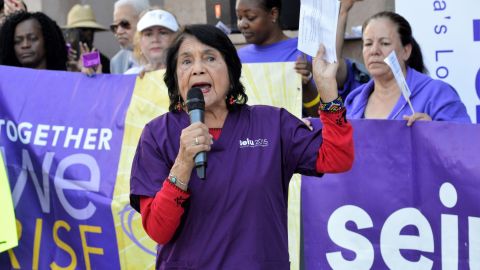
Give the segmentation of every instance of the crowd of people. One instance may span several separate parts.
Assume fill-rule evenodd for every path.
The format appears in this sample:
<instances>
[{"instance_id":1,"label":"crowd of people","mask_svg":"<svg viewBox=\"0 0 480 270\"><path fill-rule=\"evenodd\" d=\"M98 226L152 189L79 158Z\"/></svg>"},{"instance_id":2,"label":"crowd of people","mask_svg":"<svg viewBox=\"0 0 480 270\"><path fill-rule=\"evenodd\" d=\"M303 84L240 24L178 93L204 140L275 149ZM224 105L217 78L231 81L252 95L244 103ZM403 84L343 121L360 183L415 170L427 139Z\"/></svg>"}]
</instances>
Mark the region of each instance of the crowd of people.
<instances>
[{"instance_id":1,"label":"crowd of people","mask_svg":"<svg viewBox=\"0 0 480 270\"><path fill-rule=\"evenodd\" d=\"M0 0L0 64L5 65L40 69L78 71L91 75L101 73L124 74L139 74L140 78L147 72L166 68L166 52L181 27L174 14L151 5L148 0L119 0L114 3L113 22L109 27L116 39L120 49L111 59L98 51L100 60L96 65L84 67L83 56L97 50L94 46L94 33L108 30L97 22L91 6L77 4L72 7L67 16L67 24L62 27L42 12L29 12L23 0ZM386 12L378 14L367 20L363 26L363 66L356 61L342 57L345 29L348 13L358 0L342 0L339 14L336 47L339 65L336 76L339 94L347 107L347 117L354 118L406 119L409 126L416 120L438 120L470 122L464 106L455 90L448 84L430 78L426 73L420 48L413 37L409 23L398 14ZM312 75L312 58L297 49L298 38L289 38L283 31L280 16L282 9L282 0L237 0L235 7L238 28L248 44L236 50L242 63L283 62L295 62L295 71L302 76L303 116L318 116L318 109L321 99ZM412 102L415 114L400 95L399 87L389 69L382 60L395 48L402 70L413 93ZM383 46L384 42L372 40L371 35L388 36L390 46ZM396 46L408 50L404 54Z\"/></svg>"},{"instance_id":2,"label":"crowd of people","mask_svg":"<svg viewBox=\"0 0 480 270\"><path fill-rule=\"evenodd\" d=\"M95 32L107 30L96 22L92 9L87 5L75 5L69 13L67 25L61 28L57 23L41 12L29 12L20 0L4 0L1 20L0 41L0 64L37 69L80 71L90 75L97 73L134 74L141 76L150 71L165 69L164 79L170 99L170 111L147 124L141 136L132 166L131 181L131 206L141 213L143 226L148 235L158 243L157 268L240 269L288 269L287 226L287 188L292 174L321 175L349 170L354 159L352 128L347 119L386 119L405 120L410 127L416 120L470 122L466 109L455 89L446 83L429 77L426 73L420 48L414 38L408 21L394 12L381 12L367 19L363 26L363 61L368 74L352 61L341 56L347 15L357 0L342 0L337 31L338 64L323 61L324 49L321 45L315 58L308 57L297 49L298 38L290 38L283 32L280 19L282 8L280 0L237 0L235 8L239 30L249 44L237 50L227 35L216 27L207 25L180 25L173 13L149 5L148 0L119 0L115 2L111 30L121 48L109 62L104 55L99 65L86 67L81 62L82 56L96 50L93 46ZM320 117L324 128L313 130L285 110L267 106L250 106L241 79L242 63L258 63L262 62L295 62L295 70L302 78L304 115ZM205 107L204 123L190 123L186 105L188 89L200 87ZM390 69L384 60L394 50L411 92L410 100L416 113L411 112ZM202 181L194 172L194 157L200 152L208 152L207 181ZM262 147L242 148L237 143L246 138L262 138Z\"/></svg>"}]
</instances>

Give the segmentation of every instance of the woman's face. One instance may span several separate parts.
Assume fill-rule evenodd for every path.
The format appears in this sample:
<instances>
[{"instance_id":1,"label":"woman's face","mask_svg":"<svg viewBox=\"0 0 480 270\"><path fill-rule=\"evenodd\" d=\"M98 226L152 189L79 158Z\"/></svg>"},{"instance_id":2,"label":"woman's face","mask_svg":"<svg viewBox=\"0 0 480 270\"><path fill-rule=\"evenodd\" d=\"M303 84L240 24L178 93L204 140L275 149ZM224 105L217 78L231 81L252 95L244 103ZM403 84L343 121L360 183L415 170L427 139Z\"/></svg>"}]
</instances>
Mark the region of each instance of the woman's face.
<instances>
[{"instance_id":1,"label":"woman's face","mask_svg":"<svg viewBox=\"0 0 480 270\"><path fill-rule=\"evenodd\" d=\"M158 26L154 26L146 29L141 32L140 45L141 51L150 64L156 66L159 64L164 64L164 56L165 50L169 47L175 36L174 32L164 27Z\"/></svg>"},{"instance_id":2,"label":"woman's face","mask_svg":"<svg viewBox=\"0 0 480 270\"><path fill-rule=\"evenodd\" d=\"M229 77L228 68L221 53L216 49L202 43L193 36L186 36L180 47L178 52L176 73L181 97L185 100L189 89L193 87L200 87L204 96L206 110L213 110L222 108L226 109L226 94L228 91L230 83Z\"/></svg>"},{"instance_id":3,"label":"woman's face","mask_svg":"<svg viewBox=\"0 0 480 270\"><path fill-rule=\"evenodd\" d=\"M245 38L247 43L259 45L264 45L269 38L273 30L276 25L273 21L277 21L277 16L276 11L273 10L269 12L263 9L259 4L259 0L237 0L236 5L237 25L239 29L242 33Z\"/></svg>"},{"instance_id":4,"label":"woman's face","mask_svg":"<svg viewBox=\"0 0 480 270\"><path fill-rule=\"evenodd\" d=\"M42 69L46 68L46 52L44 44L44 40L40 24L37 20L32 18L24 21L18 24L15 29L14 40L14 49L16 57L21 65L24 67Z\"/></svg>"},{"instance_id":5,"label":"woman's face","mask_svg":"<svg viewBox=\"0 0 480 270\"><path fill-rule=\"evenodd\" d=\"M370 74L374 77L384 75L390 72L390 67L383 61L394 49L401 67L405 71L405 64L409 57L411 52L411 45L409 44L404 47L401 42L400 36L398 33L397 27L389 18L377 18L371 20L366 27L363 34L363 56L366 67Z\"/></svg>"}]
</instances>

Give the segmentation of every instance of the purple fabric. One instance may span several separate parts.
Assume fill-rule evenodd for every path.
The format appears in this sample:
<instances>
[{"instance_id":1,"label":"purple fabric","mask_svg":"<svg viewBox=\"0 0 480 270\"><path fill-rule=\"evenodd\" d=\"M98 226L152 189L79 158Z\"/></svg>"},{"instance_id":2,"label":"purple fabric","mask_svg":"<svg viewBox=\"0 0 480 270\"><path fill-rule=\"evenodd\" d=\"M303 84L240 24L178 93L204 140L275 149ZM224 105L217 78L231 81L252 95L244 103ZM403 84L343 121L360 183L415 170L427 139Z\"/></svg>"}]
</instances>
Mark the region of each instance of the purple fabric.
<instances>
[{"instance_id":1,"label":"purple fabric","mask_svg":"<svg viewBox=\"0 0 480 270\"><path fill-rule=\"evenodd\" d=\"M242 63L252 63L275 62L295 62L298 56L303 53L297 49L298 38L291 38L286 40L280 41L276 43L268 45L260 45L250 44L245 46L241 48L237 51L239 56ZM308 56L310 63L312 57Z\"/></svg>"},{"instance_id":2,"label":"purple fabric","mask_svg":"<svg viewBox=\"0 0 480 270\"><path fill-rule=\"evenodd\" d=\"M193 171L189 187L191 195L180 226L171 242L158 248L157 269L185 268L198 269L289 269L289 261L287 244L287 195L288 183L293 173L298 172L310 175L316 175L315 166L318 149L322 141L321 130L309 131L303 123L285 110L266 106L244 106L240 111L230 112L224 124L220 138L214 143L208 155L208 164L205 181L199 180ZM155 119L146 126L141 137L132 166L131 193L134 199L138 195L153 197L160 188L175 160L179 147L179 138L182 130L190 124L187 113L168 113ZM133 199L132 206L138 208Z\"/></svg>"},{"instance_id":3,"label":"purple fabric","mask_svg":"<svg viewBox=\"0 0 480 270\"><path fill-rule=\"evenodd\" d=\"M479 68L476 75L476 80L475 85L477 96L478 97L480 98L480 68ZM476 115L477 123L480 123L480 105L477 105L476 108Z\"/></svg>"},{"instance_id":4,"label":"purple fabric","mask_svg":"<svg viewBox=\"0 0 480 270\"><path fill-rule=\"evenodd\" d=\"M479 252L475 251L469 255L469 247L478 242L478 228L469 220L478 222L480 215L478 199L480 167L480 125L443 122L419 122L410 127L399 121L377 120L351 120L354 132L355 158L352 170L341 174L327 174L321 179L313 177L302 177L302 211L305 269L474 269L468 264L479 259ZM457 218L458 225L450 225L442 218ZM418 243L407 243L406 236L419 239ZM449 249L442 258L442 242ZM452 266L446 267L458 255L458 262ZM454 187L453 191L445 188L442 197L440 190L450 185ZM400 230L402 242L390 236L398 235ZM426 220L420 235L418 227ZM448 237L442 237L442 228L448 233ZM425 261L422 268L419 260L421 255ZM391 224L396 224L397 230L392 229ZM403 265L409 261L409 268ZM394 252L400 247L399 253Z\"/></svg>"},{"instance_id":5,"label":"purple fabric","mask_svg":"<svg viewBox=\"0 0 480 270\"><path fill-rule=\"evenodd\" d=\"M76 269L88 269L82 255L87 251L86 246L98 248L103 254L88 253L91 269L120 269L119 255L114 220L111 205L117 175L118 165L125 125L125 117L135 82L135 76L96 75L93 79L81 73L40 70L0 66L0 151L3 152L14 201L18 201L15 207L16 218L22 225L19 246L13 250L22 269L50 269L54 263L61 267L71 266ZM0 269L10 269L11 263L7 251L0 255ZM107 130L112 132L107 144L99 144L102 133ZM85 226L91 226L83 233L86 242L82 244L81 229ZM65 248L73 250L76 255L75 263ZM74 140L68 140L68 130L79 137ZM36 266L32 258L37 251L40 255ZM16 130L18 126L19 133L12 138L9 134ZM24 137L28 142L21 142L19 137ZM101 232L88 231L92 228ZM38 248L33 244L38 240Z\"/></svg>"},{"instance_id":6,"label":"purple fabric","mask_svg":"<svg viewBox=\"0 0 480 270\"><path fill-rule=\"evenodd\" d=\"M480 41L480 19L475 19L477 20L473 20L473 37L474 35L473 40L476 41Z\"/></svg>"},{"instance_id":7,"label":"purple fabric","mask_svg":"<svg viewBox=\"0 0 480 270\"><path fill-rule=\"evenodd\" d=\"M359 71L353 67L353 62L349 59L345 59L346 68L347 72L347 77L342 89L339 89L338 92L344 101L345 100L350 92L363 84L356 77L356 72L361 72Z\"/></svg>"},{"instance_id":8,"label":"purple fabric","mask_svg":"<svg viewBox=\"0 0 480 270\"><path fill-rule=\"evenodd\" d=\"M407 68L406 82L410 89L411 93L410 99L414 108L415 112L420 112L427 113L433 120L440 121L453 121L458 122L471 123L470 117L468 116L465 105L461 101L459 96L453 87L442 81L433 79L428 76L417 71L411 68ZM372 92L374 87L374 81L370 80L369 82L357 88L350 93L345 101L345 105L347 109L347 118L356 119L364 118L364 112L367 105L368 99ZM412 113L410 108L403 96L400 97L387 119L394 120L402 120L404 115L411 115Z\"/></svg>"}]
</instances>

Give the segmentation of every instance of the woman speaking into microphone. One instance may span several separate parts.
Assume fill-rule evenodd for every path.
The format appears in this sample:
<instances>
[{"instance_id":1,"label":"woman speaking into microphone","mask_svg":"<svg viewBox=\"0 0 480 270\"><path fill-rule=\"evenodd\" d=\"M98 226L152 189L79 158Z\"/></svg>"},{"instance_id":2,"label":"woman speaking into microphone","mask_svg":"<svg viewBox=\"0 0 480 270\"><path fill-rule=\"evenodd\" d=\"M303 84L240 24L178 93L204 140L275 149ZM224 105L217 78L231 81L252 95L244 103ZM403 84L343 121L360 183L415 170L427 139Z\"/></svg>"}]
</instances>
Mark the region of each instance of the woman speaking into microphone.
<instances>
[{"instance_id":1,"label":"woman speaking into microphone","mask_svg":"<svg viewBox=\"0 0 480 270\"><path fill-rule=\"evenodd\" d=\"M240 81L242 67L234 46L222 31L212 26L204 25L190 25L182 29L167 53L167 67L164 80L168 88L170 103L169 112L156 118L146 125L141 136L132 166L131 183L131 206L141 213L143 226L148 235L159 244L156 269L289 269L287 230L287 192L289 181L294 173L320 176L324 173L343 172L351 168L353 161L352 127L346 120L343 104L338 96L335 78L337 65L314 60L313 74L322 101L319 108L323 129L311 130L300 120L284 109L267 106L248 106L244 88ZM204 98L204 122L191 123L185 104L188 91L196 87L200 88ZM205 179L201 181L195 172L194 157L201 152L206 152L208 159ZM317 58L323 57L323 47L319 51Z\"/></svg>"}]
</instances>

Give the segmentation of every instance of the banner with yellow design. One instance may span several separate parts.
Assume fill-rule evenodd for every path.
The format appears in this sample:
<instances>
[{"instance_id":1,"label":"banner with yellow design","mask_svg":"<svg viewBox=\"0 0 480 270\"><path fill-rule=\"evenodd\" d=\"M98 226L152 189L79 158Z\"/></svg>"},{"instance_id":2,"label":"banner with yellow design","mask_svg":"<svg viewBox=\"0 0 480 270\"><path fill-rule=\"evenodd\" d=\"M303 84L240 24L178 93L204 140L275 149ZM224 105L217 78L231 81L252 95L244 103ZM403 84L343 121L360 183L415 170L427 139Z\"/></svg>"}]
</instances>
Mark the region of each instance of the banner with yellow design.
<instances>
[{"instance_id":1,"label":"banner with yellow design","mask_svg":"<svg viewBox=\"0 0 480 270\"><path fill-rule=\"evenodd\" d=\"M0 268L33 269L153 269L155 262L155 244L143 231L140 215L129 206L129 187L130 167L141 132L145 124L154 118L168 111L169 102L162 71L147 74L142 80L134 76L104 75L88 78L82 74L24 69L0 66L0 149L4 154L17 220L20 246L0 255ZM286 108L297 116L301 116L301 80L292 67L294 63L244 64L242 78L249 97L249 104L268 104ZM299 234L299 180L293 180L290 187L294 192L289 195L290 212L296 217L289 220L289 226L295 233L290 237L292 269L298 268Z\"/></svg>"}]
</instances>

